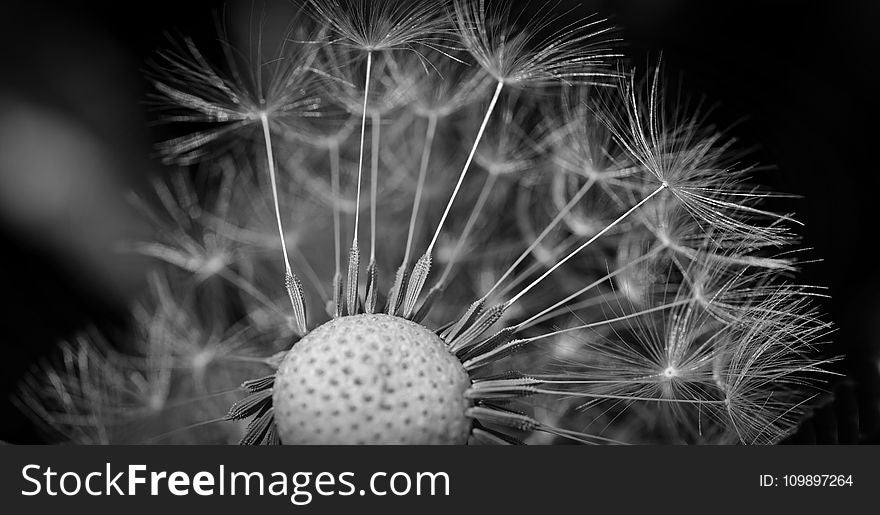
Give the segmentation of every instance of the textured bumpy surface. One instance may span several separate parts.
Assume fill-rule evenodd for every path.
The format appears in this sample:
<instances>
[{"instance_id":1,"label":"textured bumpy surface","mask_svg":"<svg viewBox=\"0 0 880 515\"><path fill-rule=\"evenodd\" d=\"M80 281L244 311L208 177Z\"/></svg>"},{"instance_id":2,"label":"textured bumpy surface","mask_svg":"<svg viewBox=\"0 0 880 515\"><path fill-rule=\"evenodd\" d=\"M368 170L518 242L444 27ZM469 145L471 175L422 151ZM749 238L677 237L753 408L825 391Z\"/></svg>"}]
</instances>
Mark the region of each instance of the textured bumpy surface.
<instances>
[{"instance_id":1,"label":"textured bumpy surface","mask_svg":"<svg viewBox=\"0 0 880 515\"><path fill-rule=\"evenodd\" d=\"M467 442L471 422L464 415L468 404L462 395L471 383L459 361L449 353L441 339L425 327L401 318L382 314L363 314L334 319L310 332L289 351L277 372L273 396L277 428L282 442L288 444L459 444Z\"/></svg>"}]
</instances>

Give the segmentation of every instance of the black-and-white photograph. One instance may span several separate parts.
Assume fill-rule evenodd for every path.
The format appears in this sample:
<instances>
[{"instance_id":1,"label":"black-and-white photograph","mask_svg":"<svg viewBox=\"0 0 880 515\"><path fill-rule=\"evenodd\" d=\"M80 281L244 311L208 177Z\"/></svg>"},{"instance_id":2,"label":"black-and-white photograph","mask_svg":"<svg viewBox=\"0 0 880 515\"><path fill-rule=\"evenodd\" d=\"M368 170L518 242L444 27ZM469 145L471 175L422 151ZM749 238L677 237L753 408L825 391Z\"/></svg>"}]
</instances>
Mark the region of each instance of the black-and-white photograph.
<instances>
[{"instance_id":1,"label":"black-and-white photograph","mask_svg":"<svg viewBox=\"0 0 880 515\"><path fill-rule=\"evenodd\" d=\"M874 2L639 0L272 0L157 2L11 2L0 19L0 221L3 280L0 440L7 444L676 445L876 444L880 442L880 275L874 248L878 231L876 27L880 10Z\"/></svg>"}]
</instances>

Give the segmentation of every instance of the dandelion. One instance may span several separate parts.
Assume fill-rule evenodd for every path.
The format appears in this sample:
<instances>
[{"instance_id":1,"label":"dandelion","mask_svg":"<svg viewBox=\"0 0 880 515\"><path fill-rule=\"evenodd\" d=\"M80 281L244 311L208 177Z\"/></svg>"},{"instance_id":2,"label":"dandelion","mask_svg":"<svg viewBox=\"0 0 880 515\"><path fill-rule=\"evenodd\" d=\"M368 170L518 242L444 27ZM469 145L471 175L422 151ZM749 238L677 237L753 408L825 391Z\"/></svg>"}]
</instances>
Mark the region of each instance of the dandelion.
<instances>
[{"instance_id":1,"label":"dandelion","mask_svg":"<svg viewBox=\"0 0 880 515\"><path fill-rule=\"evenodd\" d=\"M729 142L717 131L708 131L698 112L690 114L683 108L669 113L664 106L658 66L645 84L645 93L639 93L633 77L626 79L619 89L623 101L616 104L623 114L602 117L618 144L625 150L628 158L649 172L648 182L655 185L652 195L665 190L706 230L718 230L727 237L753 241L762 246L784 246L789 240L787 228L778 222L795 222L789 216L776 214L754 207L753 203L773 196L741 185L747 170L736 168L727 162ZM755 223L762 219L775 223Z\"/></svg>"},{"instance_id":2,"label":"dandelion","mask_svg":"<svg viewBox=\"0 0 880 515\"><path fill-rule=\"evenodd\" d=\"M149 428L138 441L239 441L244 444L509 444L565 441L589 444L654 442L765 444L788 435L830 372L823 346L832 328L810 302L821 291L794 283L792 219L761 206L771 194L752 187L731 138L707 122L705 112L665 97L658 66L642 81L622 70L611 28L596 17L560 24L560 15L519 25L507 6L476 0L413 3L310 0L311 36L291 35L267 63L259 58L245 69L227 43L227 69L210 66L191 42L163 56L165 64L154 84L171 122L197 122L208 127L159 145L165 161L204 167L170 174L147 195L132 196L148 223L144 235L121 248L153 259L151 301L132 306L137 336L111 353L105 337L84 338L62 349L62 365L43 365L21 388L20 403L68 440L113 442L120 426ZM249 128L258 135L257 164L269 173L251 174L249 160L218 145L245 141ZM360 276L360 214L369 208L370 252L365 278ZM276 258L280 247L286 287L278 285ZM362 195L365 160L369 154L370 192ZM168 416L183 405L196 407L186 416ZM430 276L434 261L444 264L437 277ZM345 267L343 240L352 241ZM378 271L397 270L387 282Z\"/></svg>"},{"instance_id":3,"label":"dandelion","mask_svg":"<svg viewBox=\"0 0 880 515\"><path fill-rule=\"evenodd\" d=\"M240 65L227 42L223 44L228 68L225 73L208 63L192 42L185 41L185 49L160 54L163 64L156 66L165 78L154 80L155 87L173 107L166 120L178 122L208 122L220 126L164 143L165 153L172 160L190 162L202 154L204 146L230 132L254 125L261 127L265 145L266 160L271 183L281 247L285 266L285 282L295 313L298 329L304 333L306 315L302 295L302 285L291 269L280 212L272 137L273 127L281 127L287 130L300 119L314 115L319 102L311 90L314 85L312 66L317 51L306 45L293 51L286 36L279 47L276 57L267 64L262 62L262 51L256 52L257 67ZM185 88L190 83L194 88Z\"/></svg>"}]
</instances>

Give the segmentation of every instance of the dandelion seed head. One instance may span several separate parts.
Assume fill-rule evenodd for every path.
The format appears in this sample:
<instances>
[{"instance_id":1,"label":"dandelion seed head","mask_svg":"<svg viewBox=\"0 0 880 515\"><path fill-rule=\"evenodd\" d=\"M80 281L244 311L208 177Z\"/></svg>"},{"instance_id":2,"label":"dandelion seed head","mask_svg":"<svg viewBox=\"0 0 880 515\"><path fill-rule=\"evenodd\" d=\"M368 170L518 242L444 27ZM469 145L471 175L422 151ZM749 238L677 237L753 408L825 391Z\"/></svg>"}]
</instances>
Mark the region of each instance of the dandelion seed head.
<instances>
[{"instance_id":1,"label":"dandelion seed head","mask_svg":"<svg viewBox=\"0 0 880 515\"><path fill-rule=\"evenodd\" d=\"M45 364L22 386L21 403L65 440L103 443L155 441L261 444L298 443L620 443L774 443L795 427L831 363L821 351L830 328L810 301L818 291L793 282L791 217L761 207L771 194L753 186L732 138L709 123L703 107L667 97L656 68L642 82L616 64L615 40L602 20L538 16L526 21L495 1L406 2L353 0L308 0L312 23L301 24L269 53L260 44L243 53L222 41L223 63L213 64L186 39L158 57L153 77L162 120L194 126L196 131L158 145L165 162L185 165L131 200L147 221L144 231L121 248L153 259L149 293L131 308L133 331L118 342L89 335L63 346L59 362Z\"/></svg>"},{"instance_id":2,"label":"dandelion seed head","mask_svg":"<svg viewBox=\"0 0 880 515\"><path fill-rule=\"evenodd\" d=\"M465 415L468 404L462 393L471 383L463 368L436 334L419 325L397 317L365 314L338 318L315 329L293 347L284 359L276 375L273 396L274 417L283 443L319 443L350 444L359 443L460 444L467 440L471 424Z\"/></svg>"}]
</instances>

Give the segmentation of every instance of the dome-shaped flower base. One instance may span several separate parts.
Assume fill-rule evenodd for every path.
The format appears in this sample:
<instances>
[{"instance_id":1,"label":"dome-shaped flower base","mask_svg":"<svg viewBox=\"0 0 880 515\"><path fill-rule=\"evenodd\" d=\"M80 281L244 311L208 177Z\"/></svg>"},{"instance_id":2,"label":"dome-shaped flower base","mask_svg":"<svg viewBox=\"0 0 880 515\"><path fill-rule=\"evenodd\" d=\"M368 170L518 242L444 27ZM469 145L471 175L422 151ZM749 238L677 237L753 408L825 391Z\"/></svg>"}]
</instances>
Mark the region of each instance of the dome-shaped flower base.
<instances>
[{"instance_id":1,"label":"dome-shaped flower base","mask_svg":"<svg viewBox=\"0 0 880 515\"><path fill-rule=\"evenodd\" d=\"M469 404L464 395L471 382L460 362L448 350L441 338L425 327L402 318L381 314L363 314L333 319L310 332L287 353L275 377L273 400L276 427L282 443L302 444L466 444L471 428L471 421L465 414Z\"/></svg>"}]
</instances>

